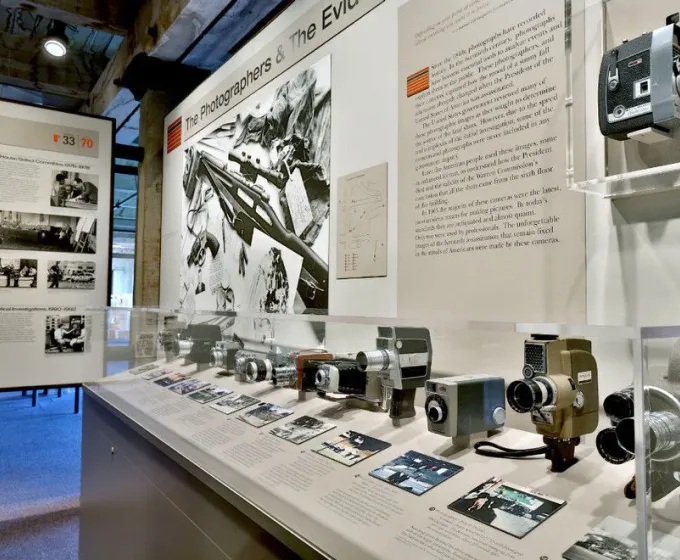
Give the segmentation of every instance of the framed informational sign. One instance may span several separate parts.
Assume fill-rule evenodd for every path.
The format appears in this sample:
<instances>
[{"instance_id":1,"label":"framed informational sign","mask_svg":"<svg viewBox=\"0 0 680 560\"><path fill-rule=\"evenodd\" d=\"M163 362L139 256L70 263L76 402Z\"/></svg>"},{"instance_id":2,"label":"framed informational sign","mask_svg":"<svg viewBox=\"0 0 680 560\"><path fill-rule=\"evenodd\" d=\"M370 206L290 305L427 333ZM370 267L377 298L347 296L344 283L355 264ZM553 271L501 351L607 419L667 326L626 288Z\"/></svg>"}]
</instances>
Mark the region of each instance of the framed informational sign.
<instances>
[{"instance_id":1,"label":"framed informational sign","mask_svg":"<svg viewBox=\"0 0 680 560\"><path fill-rule=\"evenodd\" d=\"M114 120L8 102L0 100L0 311L3 323L0 333L0 351L4 359L0 372L0 388L78 383L102 377L105 319L77 311L89 306L106 306L108 298L114 131Z\"/></svg>"}]
</instances>

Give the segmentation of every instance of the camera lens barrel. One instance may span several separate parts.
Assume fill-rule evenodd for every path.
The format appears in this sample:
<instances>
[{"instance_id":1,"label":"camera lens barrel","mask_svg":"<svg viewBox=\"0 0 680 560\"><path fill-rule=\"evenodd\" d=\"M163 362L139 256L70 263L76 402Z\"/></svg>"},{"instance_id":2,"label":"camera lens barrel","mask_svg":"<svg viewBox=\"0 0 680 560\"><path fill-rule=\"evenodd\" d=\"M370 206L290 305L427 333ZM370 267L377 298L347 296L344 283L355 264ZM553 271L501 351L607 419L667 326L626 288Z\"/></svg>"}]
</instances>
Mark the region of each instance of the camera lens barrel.
<instances>
[{"instance_id":1,"label":"camera lens barrel","mask_svg":"<svg viewBox=\"0 0 680 560\"><path fill-rule=\"evenodd\" d=\"M614 428L607 428L598 433L596 440L596 446L602 458L612 464L619 465L634 459L634 454L628 451L621 446L619 442Z\"/></svg>"},{"instance_id":2,"label":"camera lens barrel","mask_svg":"<svg viewBox=\"0 0 680 560\"><path fill-rule=\"evenodd\" d=\"M634 413L634 401L633 390L632 386L609 395L605 399L603 405L604 410L608 418L616 425L623 419L633 417Z\"/></svg>"},{"instance_id":3,"label":"camera lens barrel","mask_svg":"<svg viewBox=\"0 0 680 560\"><path fill-rule=\"evenodd\" d=\"M211 351L210 367L222 367L226 366L226 357L222 351L217 349Z\"/></svg>"},{"instance_id":4,"label":"camera lens barrel","mask_svg":"<svg viewBox=\"0 0 680 560\"><path fill-rule=\"evenodd\" d=\"M514 411L521 413L527 413L547 405L554 403L556 399L556 389L554 384L548 377L536 377L532 379L511 382L506 393L508 403Z\"/></svg>"},{"instance_id":5,"label":"camera lens barrel","mask_svg":"<svg viewBox=\"0 0 680 560\"><path fill-rule=\"evenodd\" d=\"M272 365L269 359L252 359L247 364L245 373L246 379L250 382L259 382L271 379L272 377Z\"/></svg>"},{"instance_id":6,"label":"camera lens barrel","mask_svg":"<svg viewBox=\"0 0 680 560\"><path fill-rule=\"evenodd\" d=\"M652 454L659 452L667 451L672 449L680 443L680 419L675 413L665 412L652 412L648 414L648 419L650 434L650 449Z\"/></svg>"},{"instance_id":7,"label":"camera lens barrel","mask_svg":"<svg viewBox=\"0 0 680 560\"><path fill-rule=\"evenodd\" d=\"M188 355L191 351L192 345L191 341L185 340L179 340L176 348L178 357L184 357Z\"/></svg>"},{"instance_id":8,"label":"camera lens barrel","mask_svg":"<svg viewBox=\"0 0 680 560\"><path fill-rule=\"evenodd\" d=\"M297 369L292 366L283 366L281 367L273 368L272 373L272 381L275 386L286 387L295 386L297 382Z\"/></svg>"},{"instance_id":9,"label":"camera lens barrel","mask_svg":"<svg viewBox=\"0 0 680 560\"><path fill-rule=\"evenodd\" d=\"M393 361L393 357L391 352L387 350L374 350L376 351L363 352L359 352L356 357L357 366L360 371L367 372L379 372L386 371L391 368Z\"/></svg>"}]
</instances>

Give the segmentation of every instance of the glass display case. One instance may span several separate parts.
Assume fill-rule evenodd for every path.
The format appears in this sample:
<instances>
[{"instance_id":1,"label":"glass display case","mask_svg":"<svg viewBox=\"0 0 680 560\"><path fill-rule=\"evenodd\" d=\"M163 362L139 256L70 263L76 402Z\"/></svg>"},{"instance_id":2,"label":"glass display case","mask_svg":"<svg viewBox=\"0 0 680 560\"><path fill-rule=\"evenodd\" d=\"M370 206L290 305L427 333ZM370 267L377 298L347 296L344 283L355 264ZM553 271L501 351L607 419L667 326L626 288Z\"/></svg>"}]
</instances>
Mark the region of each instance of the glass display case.
<instances>
[{"instance_id":1,"label":"glass display case","mask_svg":"<svg viewBox=\"0 0 680 560\"><path fill-rule=\"evenodd\" d=\"M84 384L88 399L101 404L148 439L190 461L194 473L230 501L237 495L263 512L271 524L302 547L322 551L325 557L389 558L407 547L415 553L463 554L514 558L537 551L549 558L676 558L680 553L680 380L680 327L618 327L523 323L453 322L412 319L161 311L154 309L128 309L134 359L113 365L107 345L108 326L123 309L14 308L2 310L5 344L0 378L3 388ZM374 518L373 526L356 524Z\"/></svg>"}]
</instances>

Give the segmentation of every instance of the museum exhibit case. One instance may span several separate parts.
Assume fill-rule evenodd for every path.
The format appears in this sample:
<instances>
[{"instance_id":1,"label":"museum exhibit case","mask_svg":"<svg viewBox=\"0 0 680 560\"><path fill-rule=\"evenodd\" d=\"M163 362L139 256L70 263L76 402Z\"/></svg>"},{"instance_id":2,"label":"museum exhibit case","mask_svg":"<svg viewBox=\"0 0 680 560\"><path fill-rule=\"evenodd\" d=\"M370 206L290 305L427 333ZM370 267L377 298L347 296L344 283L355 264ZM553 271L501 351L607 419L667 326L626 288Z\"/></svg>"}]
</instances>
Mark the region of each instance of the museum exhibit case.
<instances>
[{"instance_id":1,"label":"museum exhibit case","mask_svg":"<svg viewBox=\"0 0 680 560\"><path fill-rule=\"evenodd\" d=\"M676 475L680 427L680 327L617 327L527 323L457 322L337 316L129 310L136 359L115 376L106 355L105 324L120 309L68 309L92 330L81 334L85 350L77 351L77 336L47 358L97 373L84 383L83 447L80 544L82 557L113 558L201 552L203 558L337 558L376 559L400 557L479 558L521 558L536 554L550 558L616 557L675 558L680 552L680 483ZM33 324L47 325L48 310L14 308L3 312L3 318L34 316ZM56 328L73 331L78 321L63 319ZM97 336L103 352L93 355Z\"/></svg>"}]
</instances>

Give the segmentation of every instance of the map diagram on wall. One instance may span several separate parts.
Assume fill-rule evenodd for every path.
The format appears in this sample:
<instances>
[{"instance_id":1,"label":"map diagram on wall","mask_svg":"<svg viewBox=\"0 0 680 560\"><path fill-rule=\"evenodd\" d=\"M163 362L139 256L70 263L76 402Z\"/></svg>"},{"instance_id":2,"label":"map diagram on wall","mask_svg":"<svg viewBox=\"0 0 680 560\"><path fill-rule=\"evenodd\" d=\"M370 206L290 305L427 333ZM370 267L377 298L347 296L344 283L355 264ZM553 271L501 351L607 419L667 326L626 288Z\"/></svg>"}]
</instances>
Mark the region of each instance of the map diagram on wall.
<instances>
[{"instance_id":1,"label":"map diagram on wall","mask_svg":"<svg viewBox=\"0 0 680 560\"><path fill-rule=\"evenodd\" d=\"M338 182L338 223L337 246L337 279L379 277L387 276L387 187L388 170L386 163L340 178Z\"/></svg>"},{"instance_id":2,"label":"map diagram on wall","mask_svg":"<svg viewBox=\"0 0 680 560\"><path fill-rule=\"evenodd\" d=\"M267 86L220 120L185 153L182 237L182 256L180 306L184 310L250 311L260 313L301 313L309 309L328 309L328 254L329 250L331 73L330 57L326 57L278 86Z\"/></svg>"}]
</instances>

